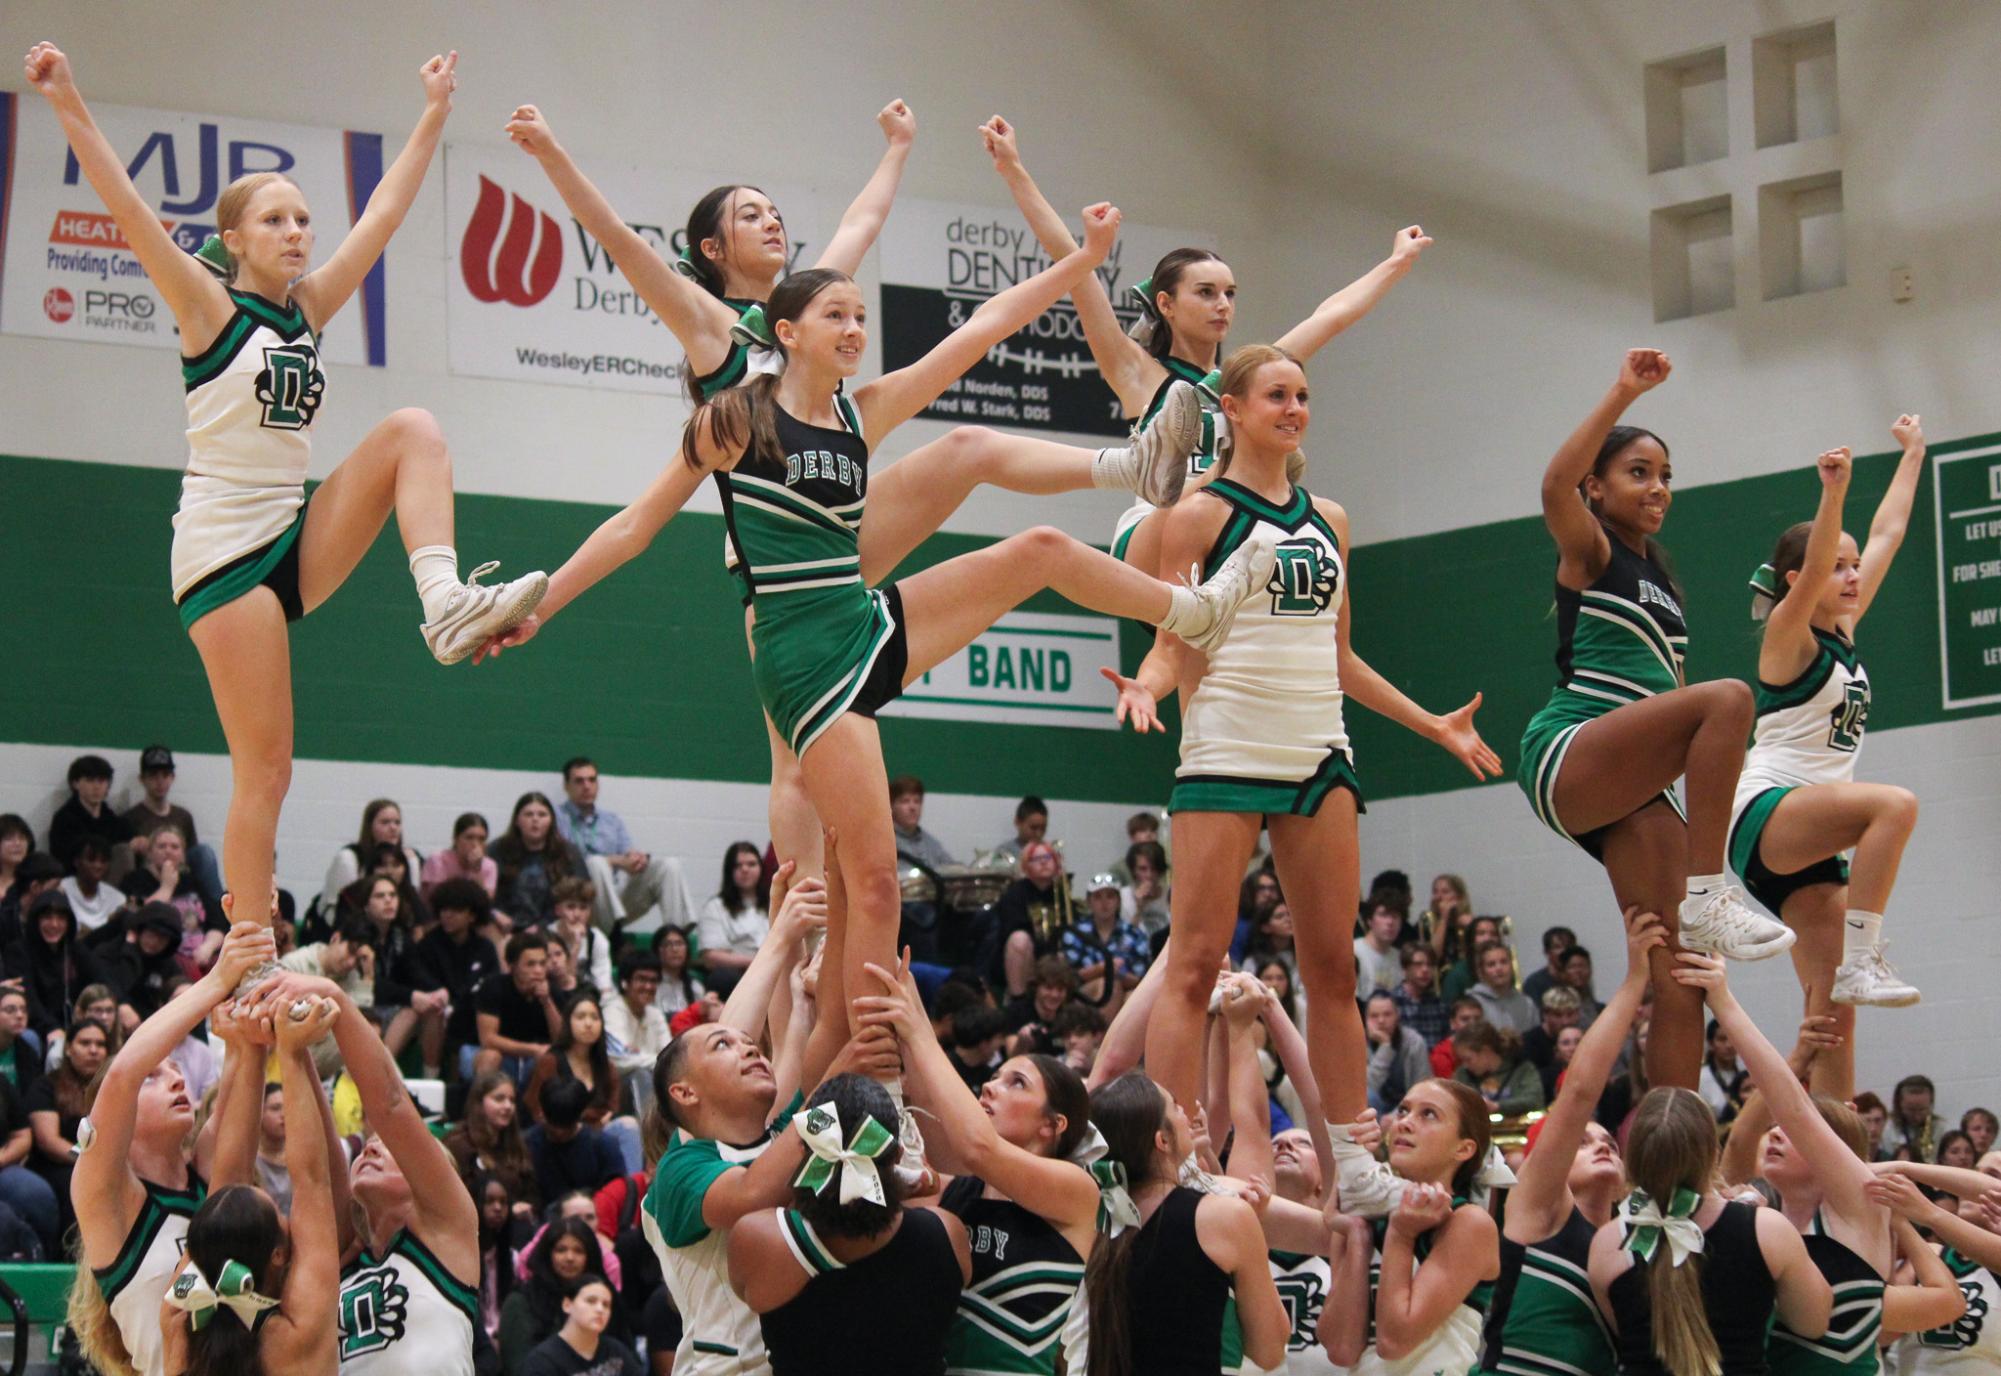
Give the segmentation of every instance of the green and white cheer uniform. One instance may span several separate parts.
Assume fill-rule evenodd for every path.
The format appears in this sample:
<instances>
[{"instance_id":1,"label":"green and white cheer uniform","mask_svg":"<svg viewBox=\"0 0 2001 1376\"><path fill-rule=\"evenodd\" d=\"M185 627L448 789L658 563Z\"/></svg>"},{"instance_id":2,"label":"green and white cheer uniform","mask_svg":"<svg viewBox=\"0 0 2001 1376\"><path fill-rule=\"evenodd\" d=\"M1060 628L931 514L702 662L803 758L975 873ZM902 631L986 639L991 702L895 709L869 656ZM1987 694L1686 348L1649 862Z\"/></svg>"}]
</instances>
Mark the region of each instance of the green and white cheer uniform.
<instances>
[{"instance_id":1,"label":"green and white cheer uniform","mask_svg":"<svg viewBox=\"0 0 2001 1376\"><path fill-rule=\"evenodd\" d=\"M380 1257L366 1247L342 1270L337 1316L340 1363L343 1376L473 1376L474 1326L481 1321L478 1289L455 1278L438 1257L406 1228L394 1235Z\"/></svg>"},{"instance_id":2,"label":"green and white cheer uniform","mask_svg":"<svg viewBox=\"0 0 2001 1376\"><path fill-rule=\"evenodd\" d=\"M205 1184L190 1170L188 1186L177 1191L142 1179L146 1199L111 1265L92 1271L138 1376L162 1376L164 1358L160 1308L184 1252L189 1223L207 1194Z\"/></svg>"},{"instance_id":3,"label":"green and white cheer uniform","mask_svg":"<svg viewBox=\"0 0 2001 1376\"><path fill-rule=\"evenodd\" d=\"M189 455L174 523L171 587L185 626L268 580L282 560L296 565L296 542L304 521L304 483L310 456L310 430L323 400L325 384L315 337L296 301L279 305L253 293L230 290L235 312L214 342L197 356L181 358L188 418ZM287 616L295 616L296 594L288 601Z\"/></svg>"},{"instance_id":4,"label":"green and white cheer uniform","mask_svg":"<svg viewBox=\"0 0 2001 1376\"><path fill-rule=\"evenodd\" d=\"M1545 825L1600 859L1604 828L1575 834L1558 816L1554 798L1564 756L1579 728L1616 708L1682 687L1688 628L1670 576L1655 562L1612 537L1608 564L1598 578L1583 592L1556 585L1559 639L1556 659L1560 679L1548 702L1532 717L1522 736L1517 781ZM1681 813L1680 803L1671 787L1658 796Z\"/></svg>"},{"instance_id":5,"label":"green and white cheer uniform","mask_svg":"<svg viewBox=\"0 0 2001 1376\"><path fill-rule=\"evenodd\" d=\"M1227 443L1228 419L1211 406L1205 395L1200 442L1188 459L1188 478L1192 481L1207 473L1217 461L1220 444ZM1143 432L1160 412L1174 383L1184 380L1194 386L1205 382L1209 374L1180 359L1170 357L1160 360L1168 374L1156 390L1145 411L1134 426L1134 435ZM1121 515L1115 526L1111 551L1115 557L1124 560L1135 531L1147 516L1161 509L1142 499L1136 499L1134 505Z\"/></svg>"},{"instance_id":6,"label":"green and white cheer uniform","mask_svg":"<svg viewBox=\"0 0 2001 1376\"><path fill-rule=\"evenodd\" d=\"M1337 537L1304 488L1294 486L1282 507L1229 479L1220 477L1203 489L1232 508L1202 570L1207 578L1241 545L1262 529L1275 539L1277 560L1271 582L1242 604L1225 641L1208 655L1208 666L1184 711L1179 764L1169 810L1313 816L1332 789L1346 788L1362 801L1342 714L1337 627L1344 595L1343 556Z\"/></svg>"},{"instance_id":7,"label":"green and white cheer uniform","mask_svg":"<svg viewBox=\"0 0 2001 1376\"><path fill-rule=\"evenodd\" d=\"M1843 635L1814 628L1816 655L1808 667L1787 685L1771 685L1760 679L1755 686L1756 723L1733 803L1728 852L1731 868L1741 877L1748 892L1776 916L1791 893L1815 883L1847 884L1848 863L1841 855L1831 856L1794 873L1776 874L1763 863L1758 843L1773 810L1794 787L1852 781L1870 707L1870 682L1851 642Z\"/></svg>"}]
</instances>

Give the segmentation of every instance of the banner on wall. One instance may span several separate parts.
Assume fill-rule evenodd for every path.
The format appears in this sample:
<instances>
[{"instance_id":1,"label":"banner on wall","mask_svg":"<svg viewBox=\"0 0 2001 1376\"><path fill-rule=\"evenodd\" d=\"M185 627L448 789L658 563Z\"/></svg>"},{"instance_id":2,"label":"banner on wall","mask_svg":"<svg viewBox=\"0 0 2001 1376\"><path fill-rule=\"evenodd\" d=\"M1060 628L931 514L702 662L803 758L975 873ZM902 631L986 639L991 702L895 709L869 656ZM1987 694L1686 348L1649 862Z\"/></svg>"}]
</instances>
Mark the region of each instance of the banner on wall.
<instances>
[{"instance_id":1,"label":"banner on wall","mask_svg":"<svg viewBox=\"0 0 2001 1376\"><path fill-rule=\"evenodd\" d=\"M881 328L883 369L888 372L919 359L992 295L1050 266L1033 234L1012 209L901 198L881 236ZM1073 304L1067 298L996 348L920 415L933 419L1095 435L1123 435L1129 427L1087 348ZM1207 237L1126 222L1099 275L1124 326L1136 319L1138 307L1127 303L1127 287L1147 276L1161 256L1175 247L1205 243ZM1072 234L1081 241L1081 215L1072 224Z\"/></svg>"},{"instance_id":2,"label":"banner on wall","mask_svg":"<svg viewBox=\"0 0 2001 1376\"><path fill-rule=\"evenodd\" d=\"M0 92L0 333L180 350L176 322L78 165L53 111L34 93ZM383 173L382 135L269 121L92 103L93 118L122 158L136 186L181 248L192 253L214 229L216 199L231 180L246 173L279 170L297 182L323 227L314 252L322 262L364 207ZM386 268L379 259L351 304L321 341L322 356L335 363L386 365Z\"/></svg>"},{"instance_id":3,"label":"banner on wall","mask_svg":"<svg viewBox=\"0 0 2001 1376\"><path fill-rule=\"evenodd\" d=\"M1938 579L1943 707L1957 709L2001 702L2001 445L1986 445L1972 451L1934 457L1934 485L1938 538Z\"/></svg>"},{"instance_id":4,"label":"banner on wall","mask_svg":"<svg viewBox=\"0 0 2001 1376\"><path fill-rule=\"evenodd\" d=\"M881 710L882 715L990 723L1120 729L1114 716L1117 692L1098 669L1118 666L1118 626L1115 620L1101 617L1017 612L1008 614L962 650L913 682L901 697Z\"/></svg>"},{"instance_id":5,"label":"banner on wall","mask_svg":"<svg viewBox=\"0 0 2001 1376\"><path fill-rule=\"evenodd\" d=\"M601 245L575 221L533 157L511 146L448 144L445 150L450 368L462 375L680 395L684 354L680 343L632 288ZM704 193L729 178L702 171L591 167L590 177L631 226L670 261L683 246L687 213ZM826 241L818 199L804 189L766 187L787 223L791 266L810 266Z\"/></svg>"}]
</instances>

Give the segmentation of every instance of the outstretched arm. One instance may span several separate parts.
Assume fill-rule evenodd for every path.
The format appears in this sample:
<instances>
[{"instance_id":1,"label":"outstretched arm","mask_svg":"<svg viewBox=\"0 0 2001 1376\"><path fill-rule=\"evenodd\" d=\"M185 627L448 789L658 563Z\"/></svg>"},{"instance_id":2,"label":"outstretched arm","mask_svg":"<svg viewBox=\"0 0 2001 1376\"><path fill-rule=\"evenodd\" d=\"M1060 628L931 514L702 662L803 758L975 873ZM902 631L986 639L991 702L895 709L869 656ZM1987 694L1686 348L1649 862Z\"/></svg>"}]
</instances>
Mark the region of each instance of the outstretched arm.
<instances>
[{"instance_id":1,"label":"outstretched arm","mask_svg":"<svg viewBox=\"0 0 2001 1376\"><path fill-rule=\"evenodd\" d=\"M1103 282L1095 271L1078 282L1071 294L1087 345L1100 372L1127 414L1139 414L1167 374L1165 368L1123 329ZM1062 218L1029 175L1020 158L1015 128L997 114L979 127L987 151L1042 249L1054 261L1076 252L1077 245Z\"/></svg>"},{"instance_id":2,"label":"outstretched arm","mask_svg":"<svg viewBox=\"0 0 2001 1376\"><path fill-rule=\"evenodd\" d=\"M1391 255L1360 278L1323 300L1311 315L1281 336L1277 344L1303 361L1309 359L1334 338L1369 313L1414 266L1420 253L1434 241L1415 224L1396 232Z\"/></svg>"},{"instance_id":3,"label":"outstretched arm","mask_svg":"<svg viewBox=\"0 0 2001 1376\"><path fill-rule=\"evenodd\" d=\"M1103 261L1117 233L1121 212L1105 202L1086 209L1086 245L1043 271L991 297L920 360L856 389L855 400L873 444L931 403L994 347L1031 322Z\"/></svg>"},{"instance_id":4,"label":"outstretched arm","mask_svg":"<svg viewBox=\"0 0 2001 1376\"><path fill-rule=\"evenodd\" d=\"M1966 1299L1951 1271L1905 1217L1894 1219L1893 1230L1897 1251L1910 1266L1914 1283L1887 1285L1883 1293L1883 1329L1893 1333L1925 1332L1954 1323L1966 1312Z\"/></svg>"},{"instance_id":5,"label":"outstretched arm","mask_svg":"<svg viewBox=\"0 0 2001 1376\"><path fill-rule=\"evenodd\" d=\"M270 1039L267 1033L258 1041L255 1021L238 1021L231 1013L232 1005L223 1003L211 1015L211 1036L226 1042L228 1053L207 1124L197 1136L193 1163L212 1192L230 1184L255 1183L255 1162ZM246 1100L257 1103L256 1110L244 1110Z\"/></svg>"},{"instance_id":6,"label":"outstretched arm","mask_svg":"<svg viewBox=\"0 0 2001 1376\"><path fill-rule=\"evenodd\" d=\"M458 55L455 51L430 58L419 71L425 90L426 106L404 147L372 193L365 210L328 260L294 284L293 296L317 331L322 329L346 303L380 257L393 233L400 227L423 182L450 111Z\"/></svg>"},{"instance_id":7,"label":"outstretched arm","mask_svg":"<svg viewBox=\"0 0 2001 1376\"><path fill-rule=\"evenodd\" d=\"M849 206L816 266L838 270L851 276L857 272L864 257L875 242L889 214L914 142L916 123L914 114L903 100L897 98L875 117L889 143L876 170L855 200Z\"/></svg>"},{"instance_id":8,"label":"outstretched arm","mask_svg":"<svg viewBox=\"0 0 2001 1376\"><path fill-rule=\"evenodd\" d=\"M1858 622L1870 607L1904 539L1926 452L1920 416L1906 413L1892 426L1892 433L1904 450L1894 477L1874 515L1862 555L1858 608L1853 618Z\"/></svg>"},{"instance_id":9,"label":"outstretched arm","mask_svg":"<svg viewBox=\"0 0 2001 1376\"><path fill-rule=\"evenodd\" d=\"M705 373L721 366L731 346L729 331L737 318L735 311L699 284L675 271L650 241L627 224L556 139L538 107L528 103L518 107L504 129L510 139L536 159L568 209L585 231L600 243L637 294L656 313L686 351L691 365Z\"/></svg>"},{"instance_id":10,"label":"outstretched arm","mask_svg":"<svg viewBox=\"0 0 2001 1376\"><path fill-rule=\"evenodd\" d=\"M276 954L269 926L246 921L233 926L217 962L203 977L140 1024L102 1073L89 1118L94 1135L91 1149L80 1154L75 1165L72 1194L87 1234L122 1233L129 1188L138 1188L129 1164L140 1088L188 1034L230 993L242 976ZM109 1256L90 1261L94 1265L109 1264Z\"/></svg>"},{"instance_id":11,"label":"outstretched arm","mask_svg":"<svg viewBox=\"0 0 2001 1376\"><path fill-rule=\"evenodd\" d=\"M174 314L189 349L206 348L234 311L226 291L210 272L172 240L151 205L138 192L117 153L92 118L76 86L67 57L51 43L37 43L25 57L26 82L48 100L84 174L112 216L147 275Z\"/></svg>"},{"instance_id":12,"label":"outstretched arm","mask_svg":"<svg viewBox=\"0 0 2001 1376\"><path fill-rule=\"evenodd\" d=\"M761 1038L774 994L799 959L801 939L811 931L824 929L829 914L826 884L817 878L807 878L789 886L757 954L729 996L719 1022ZM788 860L780 869L780 877L789 879L788 869L796 863Z\"/></svg>"},{"instance_id":13,"label":"outstretched arm","mask_svg":"<svg viewBox=\"0 0 2001 1376\"><path fill-rule=\"evenodd\" d=\"M1610 556L1609 538L1584 501L1578 487L1591 472L1601 445L1633 401L1666 379L1672 367L1666 354L1655 349L1630 349L1624 356L1617 381L1552 457L1542 481L1541 496L1545 522L1559 549L1558 577L1564 586L1580 589L1588 586L1602 571Z\"/></svg>"},{"instance_id":14,"label":"outstretched arm","mask_svg":"<svg viewBox=\"0 0 2001 1376\"><path fill-rule=\"evenodd\" d=\"M1738 1003L1728 985L1723 959L1686 951L1677 955L1676 980L1701 989L1719 1025L1728 1032L1769 1109L1790 1140L1814 1165L1830 1202L1846 1217L1858 1220L1868 1219L1872 1206L1865 1189L1874 1174L1828 1126L1793 1069Z\"/></svg>"},{"instance_id":15,"label":"outstretched arm","mask_svg":"<svg viewBox=\"0 0 2001 1376\"><path fill-rule=\"evenodd\" d=\"M569 603L647 549L654 537L684 506L710 470L692 468L676 454L637 500L603 522L550 578L549 588L536 612L503 636L492 638L473 655L475 664L525 642Z\"/></svg>"},{"instance_id":16,"label":"outstretched arm","mask_svg":"<svg viewBox=\"0 0 2001 1376\"><path fill-rule=\"evenodd\" d=\"M290 1216L290 1258L278 1309L265 1340L267 1352L275 1345L286 1359L269 1362L274 1369L309 1371L330 1369L335 1352L335 1307L325 1301L338 1290L341 1257L329 1174L331 1166L315 1103L323 1092L312 1062L311 1044L326 1035L340 1010L333 999L311 999L305 1018L291 1018L289 1005L275 1010L287 1137L284 1160L294 1188Z\"/></svg>"},{"instance_id":17,"label":"outstretched arm","mask_svg":"<svg viewBox=\"0 0 2001 1376\"><path fill-rule=\"evenodd\" d=\"M1953 1194L1952 1189L1907 1168L1915 1163L1887 1163L1899 1168L1895 1173L1879 1175L1868 1187L1871 1198L1917 1226L1922 1227L1963 1256L1991 1270L2001 1270L2001 1235L1930 1200L1916 1187L1920 1182ZM1993 1184L1992 1178L1952 1168L1937 1168Z\"/></svg>"},{"instance_id":18,"label":"outstretched arm","mask_svg":"<svg viewBox=\"0 0 2001 1376\"><path fill-rule=\"evenodd\" d=\"M1480 737L1471 720L1484 698L1480 693L1458 710L1442 717L1423 709L1352 650L1352 625L1355 605L1352 552L1348 519L1344 509L1327 499L1315 499L1316 506L1334 528L1344 560L1342 573L1348 584L1336 627L1342 690L1357 703L1394 721L1453 754L1479 781L1501 773L1501 759Z\"/></svg>"},{"instance_id":19,"label":"outstretched arm","mask_svg":"<svg viewBox=\"0 0 2001 1376\"><path fill-rule=\"evenodd\" d=\"M1578 1045L1557 1098L1543 1123L1536 1151L1529 1153L1519 1172L1517 1185L1508 1198L1507 1222L1510 1235L1520 1242L1537 1242L1556 1233L1574 1203L1566 1179L1610 1074L1649 984L1649 952L1666 944L1660 917L1631 906L1624 911L1628 965L1626 977Z\"/></svg>"},{"instance_id":20,"label":"outstretched arm","mask_svg":"<svg viewBox=\"0 0 2001 1376\"><path fill-rule=\"evenodd\" d=\"M1803 671L1815 650L1810 622L1839 553L1845 498L1852 472L1852 453L1844 447L1823 452L1815 462L1822 494L1793 589L1774 589L1784 594L1770 612L1759 658L1759 676L1769 683L1785 683Z\"/></svg>"},{"instance_id":21,"label":"outstretched arm","mask_svg":"<svg viewBox=\"0 0 2001 1376\"><path fill-rule=\"evenodd\" d=\"M894 974L870 963L865 967L876 987L853 1001L861 1027L890 1027L901 1045L908 1086L941 1121L938 1136L948 1142L965 1170L1000 1189L1006 1196L1057 1226L1070 1229L1089 1228L1095 1220L1100 1196L1094 1178L1072 1161L1034 1154L1001 1138L991 1118L954 1070L935 1036L906 965Z\"/></svg>"}]
</instances>

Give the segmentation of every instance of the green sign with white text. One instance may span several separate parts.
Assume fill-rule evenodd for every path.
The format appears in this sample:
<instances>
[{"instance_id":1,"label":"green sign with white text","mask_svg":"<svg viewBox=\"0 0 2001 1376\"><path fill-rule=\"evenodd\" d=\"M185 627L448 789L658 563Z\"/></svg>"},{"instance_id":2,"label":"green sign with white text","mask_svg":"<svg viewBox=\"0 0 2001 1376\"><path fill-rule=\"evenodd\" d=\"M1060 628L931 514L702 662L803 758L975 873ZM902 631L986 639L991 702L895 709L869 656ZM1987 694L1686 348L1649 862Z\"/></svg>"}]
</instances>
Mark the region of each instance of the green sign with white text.
<instances>
[{"instance_id":1,"label":"green sign with white text","mask_svg":"<svg viewBox=\"0 0 2001 1376\"><path fill-rule=\"evenodd\" d=\"M1936 458L1935 467L1942 698L1944 708L1954 709L2001 702L2001 445Z\"/></svg>"}]
</instances>

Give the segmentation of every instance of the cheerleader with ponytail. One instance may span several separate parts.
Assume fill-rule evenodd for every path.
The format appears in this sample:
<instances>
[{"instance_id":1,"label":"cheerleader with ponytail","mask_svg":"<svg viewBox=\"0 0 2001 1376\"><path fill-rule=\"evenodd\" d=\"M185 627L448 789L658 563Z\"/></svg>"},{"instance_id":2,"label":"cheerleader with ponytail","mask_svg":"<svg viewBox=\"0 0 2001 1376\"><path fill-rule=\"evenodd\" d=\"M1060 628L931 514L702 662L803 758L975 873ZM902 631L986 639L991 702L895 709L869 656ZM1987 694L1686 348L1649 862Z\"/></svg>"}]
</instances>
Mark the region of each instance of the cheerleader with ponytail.
<instances>
[{"instance_id":1,"label":"cheerleader with ponytail","mask_svg":"<svg viewBox=\"0 0 2001 1376\"><path fill-rule=\"evenodd\" d=\"M1613 1329L1620 1371L1628 1376L1762 1376L1767 1370L1767 1332L1774 1314L1794 1334L1814 1339L1826 1334L1833 1302L1829 1285L1808 1257L1803 1240L1778 1212L1724 1199L1714 1188L1718 1146L1714 1115L1692 1090L1664 1087L1650 1091L1636 1112L1628 1139L1625 1166L1635 1191L1592 1241L1588 1272L1598 1306Z\"/></svg>"},{"instance_id":2,"label":"cheerleader with ponytail","mask_svg":"<svg viewBox=\"0 0 2001 1376\"><path fill-rule=\"evenodd\" d=\"M1891 429L1904 454L1871 523L1866 549L1842 530L1843 505L1853 469L1847 448L1828 451L1817 462L1823 492L1815 520L1790 526L1780 537L1770 561L1753 576L1753 616L1765 622L1755 696L1756 724L1735 795L1728 847L1730 862L1752 896L1800 934L1793 956L1803 985L1816 993L1809 1015L1828 1013L1831 1005L1903 1006L1919 1001L1919 991L1899 978L1883 956L1882 919L1917 812L1916 798L1904 788L1853 781L1870 707L1871 685L1857 654L1854 633L1878 593L1905 532L1926 449L1919 417L1904 414ZM1850 1051L1816 1061L1835 1073L1815 1086L1843 1100L1853 1092L1852 1013L1842 1013L1837 1027Z\"/></svg>"}]
</instances>

